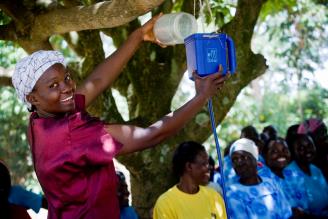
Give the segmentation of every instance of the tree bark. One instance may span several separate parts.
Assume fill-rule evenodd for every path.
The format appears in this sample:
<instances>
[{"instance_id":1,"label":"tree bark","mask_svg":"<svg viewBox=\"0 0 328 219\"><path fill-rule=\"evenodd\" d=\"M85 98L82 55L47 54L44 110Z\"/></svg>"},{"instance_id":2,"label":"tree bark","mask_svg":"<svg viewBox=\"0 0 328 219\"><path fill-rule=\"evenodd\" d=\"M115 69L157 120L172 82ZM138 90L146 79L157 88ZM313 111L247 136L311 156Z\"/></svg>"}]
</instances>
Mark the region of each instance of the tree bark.
<instances>
[{"instance_id":1,"label":"tree bark","mask_svg":"<svg viewBox=\"0 0 328 219\"><path fill-rule=\"evenodd\" d=\"M150 0L146 1L138 0L128 0L126 1L114 0L96 3L90 6L76 6L65 8L58 7L42 13L34 14L23 5L9 1L5 1L0 4L0 9L4 10L6 14L12 18L13 25L7 25L7 31L3 34L1 39L12 40L18 42L28 53L41 49L51 49L48 39L51 35L58 34L63 34L72 31L80 31L84 30L108 28L119 26L127 23L148 12L162 3L165 0ZM18 16L20 11L24 11L23 16ZM20 35L12 36L14 32L21 33ZM27 21L29 25L25 25Z\"/></svg>"}]
</instances>

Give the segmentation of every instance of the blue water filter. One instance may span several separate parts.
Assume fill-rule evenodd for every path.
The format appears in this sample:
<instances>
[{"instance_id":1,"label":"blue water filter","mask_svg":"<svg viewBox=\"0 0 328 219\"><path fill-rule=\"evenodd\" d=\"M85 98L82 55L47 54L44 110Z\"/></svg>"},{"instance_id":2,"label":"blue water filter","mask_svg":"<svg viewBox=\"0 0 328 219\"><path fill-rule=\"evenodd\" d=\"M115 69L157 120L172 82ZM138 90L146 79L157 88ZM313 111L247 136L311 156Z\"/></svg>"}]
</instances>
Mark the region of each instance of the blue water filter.
<instances>
[{"instance_id":1,"label":"blue water filter","mask_svg":"<svg viewBox=\"0 0 328 219\"><path fill-rule=\"evenodd\" d=\"M186 49L187 65L189 76L192 80L192 72L196 69L198 76L206 76L218 72L219 66L221 64L223 68L223 74L225 75L228 71L232 74L235 73L237 64L236 61L236 55L234 43L232 39L227 34L223 33L214 33L210 34L206 33L197 33L191 35L184 40Z\"/></svg>"}]
</instances>

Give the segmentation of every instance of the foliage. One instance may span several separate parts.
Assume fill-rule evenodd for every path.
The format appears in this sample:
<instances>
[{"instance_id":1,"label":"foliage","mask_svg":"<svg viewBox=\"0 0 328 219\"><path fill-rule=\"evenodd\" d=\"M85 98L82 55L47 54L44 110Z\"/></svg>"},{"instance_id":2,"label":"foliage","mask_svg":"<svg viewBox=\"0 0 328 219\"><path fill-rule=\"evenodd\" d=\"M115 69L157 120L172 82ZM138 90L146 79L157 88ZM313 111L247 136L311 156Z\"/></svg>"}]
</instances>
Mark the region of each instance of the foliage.
<instances>
[{"instance_id":1,"label":"foliage","mask_svg":"<svg viewBox=\"0 0 328 219\"><path fill-rule=\"evenodd\" d=\"M231 12L235 11L236 7L236 1L219 0L215 0L215 1L203 1L205 2L202 10L205 15L206 19L206 22L209 23L214 22L218 27L222 27L223 25L227 23L233 18L233 13ZM209 5L207 5L207 2L208 2Z\"/></svg>"},{"instance_id":2,"label":"foliage","mask_svg":"<svg viewBox=\"0 0 328 219\"><path fill-rule=\"evenodd\" d=\"M274 16L282 12L282 11L286 11L288 12L292 11L295 6L297 6L297 0L269 0L263 7L261 11L260 17L259 17L261 21L263 21L265 20L267 16Z\"/></svg>"},{"instance_id":3,"label":"foliage","mask_svg":"<svg viewBox=\"0 0 328 219\"><path fill-rule=\"evenodd\" d=\"M26 110L18 100L13 89L5 87L0 87L0 94L1 92L0 101L1 102L0 109L0 134L0 158L4 160L8 165L12 174L13 183L18 183L23 184L28 180L32 179L33 166L30 158L30 154L25 133L27 129L27 114Z\"/></svg>"},{"instance_id":4,"label":"foliage","mask_svg":"<svg viewBox=\"0 0 328 219\"><path fill-rule=\"evenodd\" d=\"M14 65L25 53L18 45L10 41L6 41L0 40L0 49L1 47L0 54L0 66L4 68L7 68Z\"/></svg>"},{"instance_id":5,"label":"foliage","mask_svg":"<svg viewBox=\"0 0 328 219\"><path fill-rule=\"evenodd\" d=\"M0 25L4 25L9 23L11 20L11 18L6 15L1 9L0 11Z\"/></svg>"},{"instance_id":6,"label":"foliage","mask_svg":"<svg viewBox=\"0 0 328 219\"><path fill-rule=\"evenodd\" d=\"M325 7L320 5L317 5L307 0L303 0L301 1L297 1L297 6L291 7L287 12L283 11L267 19L264 25L264 30L268 36L270 41L275 43L274 52L277 58L279 58L281 65L276 67L276 69L270 69L273 71L278 71L286 73L286 76L303 74L306 72L312 72L316 69L322 67L321 64L327 58L327 54L319 53L317 52L328 46L327 41L328 33L327 29L328 19L328 13ZM304 86L306 81L302 81ZM297 77L302 78L300 75Z\"/></svg>"}]
</instances>

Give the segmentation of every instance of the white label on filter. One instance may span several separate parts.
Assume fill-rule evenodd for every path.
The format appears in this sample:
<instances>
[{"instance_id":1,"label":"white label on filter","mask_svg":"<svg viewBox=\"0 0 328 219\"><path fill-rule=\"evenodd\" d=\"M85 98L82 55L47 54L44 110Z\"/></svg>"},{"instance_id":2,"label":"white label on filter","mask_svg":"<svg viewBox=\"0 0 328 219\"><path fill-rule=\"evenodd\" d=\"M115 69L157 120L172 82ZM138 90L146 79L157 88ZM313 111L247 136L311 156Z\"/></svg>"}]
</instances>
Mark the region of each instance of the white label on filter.
<instances>
[{"instance_id":1,"label":"white label on filter","mask_svg":"<svg viewBox=\"0 0 328 219\"><path fill-rule=\"evenodd\" d=\"M210 63L214 63L218 61L217 52L217 48L207 48L207 62Z\"/></svg>"}]
</instances>

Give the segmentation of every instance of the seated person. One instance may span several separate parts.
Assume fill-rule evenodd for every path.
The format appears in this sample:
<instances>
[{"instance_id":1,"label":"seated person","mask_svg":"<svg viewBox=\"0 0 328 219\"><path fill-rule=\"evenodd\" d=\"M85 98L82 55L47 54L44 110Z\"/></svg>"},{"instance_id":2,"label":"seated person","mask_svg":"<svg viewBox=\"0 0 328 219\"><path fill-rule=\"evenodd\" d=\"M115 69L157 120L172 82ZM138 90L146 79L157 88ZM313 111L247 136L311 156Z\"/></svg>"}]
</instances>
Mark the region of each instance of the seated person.
<instances>
[{"instance_id":1,"label":"seated person","mask_svg":"<svg viewBox=\"0 0 328 219\"><path fill-rule=\"evenodd\" d=\"M304 190L297 187L296 188L291 186L288 179L286 179L284 171L286 166L290 163L291 157L286 141L283 139L278 137L276 140L271 140L263 149L263 154L266 160L266 164L270 169L272 173L272 177L278 184L292 207L294 214L297 214L305 216L303 210L308 208L305 199L306 195Z\"/></svg>"},{"instance_id":2,"label":"seated person","mask_svg":"<svg viewBox=\"0 0 328 219\"><path fill-rule=\"evenodd\" d=\"M257 218L262 219L271 219L282 218L286 219L292 217L292 212L291 207L277 184L269 177L263 177L258 174L257 171L258 149L254 142L246 138L242 138L233 143L230 149L230 155L233 167L236 173L239 177L239 180L228 187L227 193L227 197L230 215L232 219L253 219Z\"/></svg>"},{"instance_id":3,"label":"seated person","mask_svg":"<svg viewBox=\"0 0 328 219\"><path fill-rule=\"evenodd\" d=\"M226 218L226 214L224 202L221 196L213 189L202 185L206 184L209 180L210 175L209 168L208 155L205 149L201 144L191 141L180 144L174 153L173 158L173 171L179 179L178 183L164 193L157 199L153 212L153 219L193 219L214 218L218 219L222 218Z\"/></svg>"},{"instance_id":4,"label":"seated person","mask_svg":"<svg viewBox=\"0 0 328 219\"><path fill-rule=\"evenodd\" d=\"M128 189L125 177L123 173L119 171L116 171L116 174L118 178L118 187L117 189L118 193L118 197L120 209L120 219L138 219L138 216L136 212L133 207L129 206L129 199L130 193L128 190Z\"/></svg>"},{"instance_id":5,"label":"seated person","mask_svg":"<svg viewBox=\"0 0 328 219\"><path fill-rule=\"evenodd\" d=\"M294 155L294 161L289 164L284 170L284 175L290 186L296 190L300 190L305 192L306 196L303 198L306 203L308 207L304 210L308 213L315 215L327 217L328 215L328 186L326 181L320 169L311 163L316 155L316 149L312 140L309 135L299 135L291 148Z\"/></svg>"},{"instance_id":6,"label":"seated person","mask_svg":"<svg viewBox=\"0 0 328 219\"><path fill-rule=\"evenodd\" d=\"M266 137L267 135L267 142L264 142L266 145L268 141L273 140L275 140L278 136L278 132L276 128L272 125L267 125L269 126L264 127L262 131L262 135L263 133Z\"/></svg>"},{"instance_id":7,"label":"seated person","mask_svg":"<svg viewBox=\"0 0 328 219\"><path fill-rule=\"evenodd\" d=\"M4 163L0 161L0 218L7 219L31 219L26 209L23 207L16 205L8 203L8 199L11 187L11 182L10 175L9 171L7 167Z\"/></svg>"},{"instance_id":8,"label":"seated person","mask_svg":"<svg viewBox=\"0 0 328 219\"><path fill-rule=\"evenodd\" d=\"M317 152L315 157L312 163L316 165L316 166L320 168L324 176L325 176L326 182L328 182L328 138L327 127L324 122L320 119L319 119L312 118L307 120L302 123L301 124L298 129L298 134L306 134L310 135L314 143Z\"/></svg>"},{"instance_id":9,"label":"seated person","mask_svg":"<svg viewBox=\"0 0 328 219\"><path fill-rule=\"evenodd\" d=\"M233 183L238 182L239 178L239 177L236 173L232 165L231 159L229 153L228 154L225 155L224 159L223 172L226 186L228 186ZM264 165L264 159L260 154L259 156L259 160L261 161L257 161L257 167L258 173L260 176L269 177L271 174L271 170L270 172L269 168ZM232 141L230 145L225 150L225 151L229 149L229 152L230 152L231 145L234 143ZM242 132L241 136L243 136L249 132L244 133ZM252 140L251 138L245 137L245 139L249 139ZM259 147L255 144L257 146L257 150L259 151ZM246 129L249 130L249 128Z\"/></svg>"},{"instance_id":10,"label":"seated person","mask_svg":"<svg viewBox=\"0 0 328 219\"><path fill-rule=\"evenodd\" d=\"M48 208L47 201L44 196L35 193L27 190L21 186L19 185L15 185L11 187L10 193L8 201L12 204L15 204L26 208L27 209L32 209L35 213L39 212L41 208L45 208L46 209Z\"/></svg>"},{"instance_id":11,"label":"seated person","mask_svg":"<svg viewBox=\"0 0 328 219\"><path fill-rule=\"evenodd\" d=\"M297 135L297 129L298 131L299 124L296 124L289 126L286 133L285 140L289 148L290 147L291 147L293 143L297 137L298 133ZM293 159L291 156L291 160Z\"/></svg>"}]
</instances>

